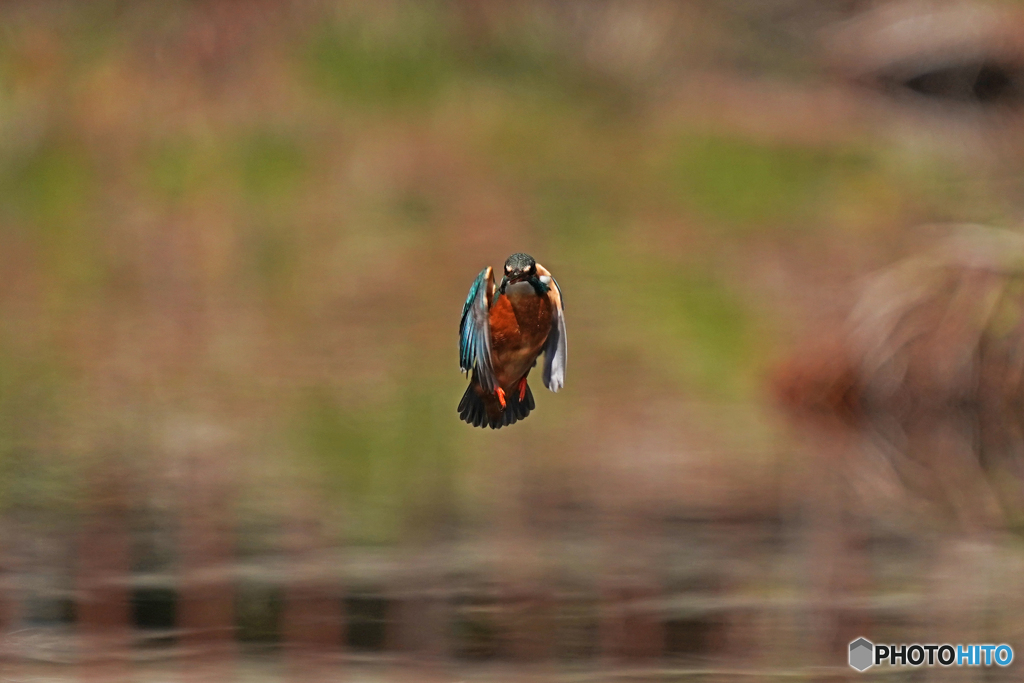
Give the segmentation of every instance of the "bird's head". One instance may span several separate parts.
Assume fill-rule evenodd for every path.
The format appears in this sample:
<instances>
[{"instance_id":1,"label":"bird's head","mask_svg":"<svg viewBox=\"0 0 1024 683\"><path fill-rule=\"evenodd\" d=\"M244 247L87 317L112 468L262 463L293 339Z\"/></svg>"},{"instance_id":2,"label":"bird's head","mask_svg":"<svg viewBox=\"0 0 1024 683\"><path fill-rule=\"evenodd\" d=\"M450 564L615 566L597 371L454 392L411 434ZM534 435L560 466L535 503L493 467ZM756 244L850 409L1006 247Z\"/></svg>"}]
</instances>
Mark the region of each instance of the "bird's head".
<instances>
[{"instance_id":1,"label":"bird's head","mask_svg":"<svg viewBox=\"0 0 1024 683\"><path fill-rule=\"evenodd\" d=\"M504 267L504 278L508 285L523 281L537 277L537 268L535 260L527 254L523 253L514 253L506 261Z\"/></svg>"}]
</instances>

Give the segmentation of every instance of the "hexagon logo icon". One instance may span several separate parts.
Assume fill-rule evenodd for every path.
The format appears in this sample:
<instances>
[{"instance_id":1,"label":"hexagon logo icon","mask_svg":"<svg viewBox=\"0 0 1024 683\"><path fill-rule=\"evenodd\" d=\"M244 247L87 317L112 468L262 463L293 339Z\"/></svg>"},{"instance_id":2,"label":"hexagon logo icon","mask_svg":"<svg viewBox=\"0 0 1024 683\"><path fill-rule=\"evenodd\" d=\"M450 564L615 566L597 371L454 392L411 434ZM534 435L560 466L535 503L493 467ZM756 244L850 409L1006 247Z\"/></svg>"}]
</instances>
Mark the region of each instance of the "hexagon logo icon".
<instances>
[{"instance_id":1,"label":"hexagon logo icon","mask_svg":"<svg viewBox=\"0 0 1024 683\"><path fill-rule=\"evenodd\" d=\"M864 671L873 665L873 643L861 637L849 644L849 665L860 672Z\"/></svg>"}]
</instances>

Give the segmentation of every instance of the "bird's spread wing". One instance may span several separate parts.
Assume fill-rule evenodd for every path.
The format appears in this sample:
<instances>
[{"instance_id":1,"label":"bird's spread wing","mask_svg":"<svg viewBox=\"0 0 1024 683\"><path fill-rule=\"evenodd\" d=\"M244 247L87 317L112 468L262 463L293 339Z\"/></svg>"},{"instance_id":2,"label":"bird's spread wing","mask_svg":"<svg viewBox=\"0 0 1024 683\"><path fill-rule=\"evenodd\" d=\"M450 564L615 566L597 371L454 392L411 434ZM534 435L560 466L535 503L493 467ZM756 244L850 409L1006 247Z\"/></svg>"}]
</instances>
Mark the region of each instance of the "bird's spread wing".
<instances>
[{"instance_id":1,"label":"bird's spread wing","mask_svg":"<svg viewBox=\"0 0 1024 683\"><path fill-rule=\"evenodd\" d=\"M543 380L546 387L554 393L564 386L567 351L566 334L563 304L560 289L557 282L545 268L537 263L536 268L542 282L549 286L547 294L553 306L552 324L545 347L545 362L543 370Z\"/></svg>"},{"instance_id":2,"label":"bird's spread wing","mask_svg":"<svg viewBox=\"0 0 1024 683\"><path fill-rule=\"evenodd\" d=\"M464 308L460 325L460 367L465 373L475 368L478 382L488 391L493 392L496 384L491 359L489 320L489 309L494 295L495 285L492 267L487 267L478 275L469 292Z\"/></svg>"}]
</instances>

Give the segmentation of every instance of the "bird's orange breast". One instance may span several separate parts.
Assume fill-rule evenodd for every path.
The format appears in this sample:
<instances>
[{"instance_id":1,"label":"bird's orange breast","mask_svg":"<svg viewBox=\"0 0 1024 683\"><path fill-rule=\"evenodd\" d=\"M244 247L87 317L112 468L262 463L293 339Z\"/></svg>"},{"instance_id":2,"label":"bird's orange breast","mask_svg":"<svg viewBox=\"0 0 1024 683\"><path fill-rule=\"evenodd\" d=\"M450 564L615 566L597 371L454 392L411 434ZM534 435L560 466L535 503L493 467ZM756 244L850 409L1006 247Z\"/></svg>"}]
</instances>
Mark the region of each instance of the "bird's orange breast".
<instances>
[{"instance_id":1,"label":"bird's orange breast","mask_svg":"<svg viewBox=\"0 0 1024 683\"><path fill-rule=\"evenodd\" d=\"M543 349L550 331L552 319L551 303L547 296L538 295L531 288L524 292L521 287L507 289L508 294L500 294L490 308L489 319L491 338L492 361L498 383L502 388L509 389L532 368L537 357Z\"/></svg>"}]
</instances>

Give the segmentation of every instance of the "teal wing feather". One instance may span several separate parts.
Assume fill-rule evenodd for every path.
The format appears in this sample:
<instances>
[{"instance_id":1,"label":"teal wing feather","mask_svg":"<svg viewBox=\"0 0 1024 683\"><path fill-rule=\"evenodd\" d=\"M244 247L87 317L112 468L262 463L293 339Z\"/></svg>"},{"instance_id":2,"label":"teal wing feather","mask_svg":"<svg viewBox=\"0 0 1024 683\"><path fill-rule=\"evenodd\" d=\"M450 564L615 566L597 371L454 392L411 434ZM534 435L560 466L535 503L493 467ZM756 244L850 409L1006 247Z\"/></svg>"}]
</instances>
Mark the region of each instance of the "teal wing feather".
<instances>
[{"instance_id":1,"label":"teal wing feather","mask_svg":"<svg viewBox=\"0 0 1024 683\"><path fill-rule=\"evenodd\" d=\"M537 271L541 276L541 281L554 286L548 288L547 295L551 301L553 310L552 322L545 347L545 361L543 369L543 382L550 391L556 392L564 386L567 355L567 346L564 311L560 287L557 282L545 268L537 264Z\"/></svg>"},{"instance_id":2,"label":"teal wing feather","mask_svg":"<svg viewBox=\"0 0 1024 683\"><path fill-rule=\"evenodd\" d=\"M495 287L492 267L486 267L477 277L470 290L465 303L460 325L460 367L465 373L475 369L477 380L486 390L493 392L496 385L491 357L489 321L489 309L492 302Z\"/></svg>"}]
</instances>

